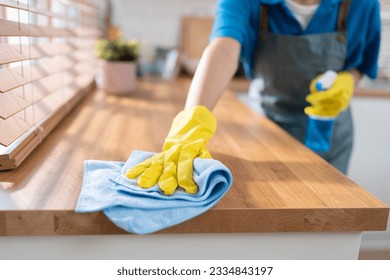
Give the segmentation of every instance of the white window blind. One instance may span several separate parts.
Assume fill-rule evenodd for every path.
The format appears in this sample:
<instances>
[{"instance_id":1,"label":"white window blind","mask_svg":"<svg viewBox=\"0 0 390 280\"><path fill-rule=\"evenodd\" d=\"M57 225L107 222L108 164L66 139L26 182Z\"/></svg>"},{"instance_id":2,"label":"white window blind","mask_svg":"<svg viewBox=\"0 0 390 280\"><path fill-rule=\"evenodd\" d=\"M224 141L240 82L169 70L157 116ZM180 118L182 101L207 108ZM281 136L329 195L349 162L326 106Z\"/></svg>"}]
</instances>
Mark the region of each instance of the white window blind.
<instances>
[{"instance_id":1,"label":"white window blind","mask_svg":"<svg viewBox=\"0 0 390 280\"><path fill-rule=\"evenodd\" d=\"M95 39L101 36L100 25L100 18L103 13L101 1L85 0L0 0L0 170L16 168L27 156L93 86L96 66L96 59L94 53Z\"/></svg>"}]
</instances>

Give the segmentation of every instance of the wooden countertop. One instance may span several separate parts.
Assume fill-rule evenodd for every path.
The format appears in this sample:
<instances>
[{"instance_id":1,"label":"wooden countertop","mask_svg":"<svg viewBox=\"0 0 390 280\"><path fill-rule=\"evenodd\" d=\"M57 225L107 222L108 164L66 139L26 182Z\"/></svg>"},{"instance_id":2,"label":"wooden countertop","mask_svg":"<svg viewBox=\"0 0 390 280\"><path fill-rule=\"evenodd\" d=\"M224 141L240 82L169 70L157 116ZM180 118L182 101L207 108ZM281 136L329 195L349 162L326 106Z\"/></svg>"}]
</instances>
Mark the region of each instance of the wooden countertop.
<instances>
[{"instance_id":1,"label":"wooden countertop","mask_svg":"<svg viewBox=\"0 0 390 280\"><path fill-rule=\"evenodd\" d=\"M230 168L234 177L232 188L215 207L202 215L186 222L160 232L169 233L230 232L308 232L331 231L373 231L386 229L389 209L386 205L332 167L267 119L253 112L234 98L232 92L227 91L214 111L218 121L218 131L208 146L214 158L220 160ZM140 81L138 90L130 96L108 96L103 92L97 91L90 94L43 142L17 170L0 172L0 236L31 235L113 234L125 232L115 226L101 213L77 214L73 212L81 186L83 173L83 161L88 159L125 161L132 150L139 149L150 151L160 150L173 118L183 107L190 80L182 79L174 82L162 82Z\"/></svg>"}]
</instances>

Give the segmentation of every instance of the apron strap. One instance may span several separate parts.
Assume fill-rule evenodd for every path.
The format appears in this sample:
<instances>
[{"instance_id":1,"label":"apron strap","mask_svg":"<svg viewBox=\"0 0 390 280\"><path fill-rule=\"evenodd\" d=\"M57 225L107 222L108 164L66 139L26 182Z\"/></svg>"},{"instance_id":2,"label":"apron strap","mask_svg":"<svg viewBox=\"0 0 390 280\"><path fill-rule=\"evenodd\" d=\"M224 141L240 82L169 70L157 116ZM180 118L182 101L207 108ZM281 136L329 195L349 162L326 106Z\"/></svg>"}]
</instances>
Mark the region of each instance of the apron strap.
<instances>
[{"instance_id":1,"label":"apron strap","mask_svg":"<svg viewBox=\"0 0 390 280\"><path fill-rule=\"evenodd\" d=\"M260 15L259 28L260 32L261 40L264 40L265 39L265 35L268 30L268 6L262 4L261 7Z\"/></svg>"},{"instance_id":2,"label":"apron strap","mask_svg":"<svg viewBox=\"0 0 390 280\"><path fill-rule=\"evenodd\" d=\"M268 31L268 6L264 5L261 5L261 9L260 14L261 19L259 23L260 23L260 27L259 25L261 31Z\"/></svg>"},{"instance_id":3,"label":"apron strap","mask_svg":"<svg viewBox=\"0 0 390 280\"><path fill-rule=\"evenodd\" d=\"M350 0L345 0L341 2L339 7L339 11L337 23L337 31L341 33L339 36L339 41L344 42L346 41L346 34L347 30L346 23L349 11L350 4Z\"/></svg>"},{"instance_id":4,"label":"apron strap","mask_svg":"<svg viewBox=\"0 0 390 280\"><path fill-rule=\"evenodd\" d=\"M339 35L339 40L344 42L346 39L346 30L347 32L346 23L349 11L350 4L350 0L343 0L340 4L339 8L339 12L337 22L337 31L341 32L340 37ZM259 31L260 29L261 39L264 40L265 38L265 34L268 30L268 6L263 4L261 6L260 12Z\"/></svg>"}]
</instances>

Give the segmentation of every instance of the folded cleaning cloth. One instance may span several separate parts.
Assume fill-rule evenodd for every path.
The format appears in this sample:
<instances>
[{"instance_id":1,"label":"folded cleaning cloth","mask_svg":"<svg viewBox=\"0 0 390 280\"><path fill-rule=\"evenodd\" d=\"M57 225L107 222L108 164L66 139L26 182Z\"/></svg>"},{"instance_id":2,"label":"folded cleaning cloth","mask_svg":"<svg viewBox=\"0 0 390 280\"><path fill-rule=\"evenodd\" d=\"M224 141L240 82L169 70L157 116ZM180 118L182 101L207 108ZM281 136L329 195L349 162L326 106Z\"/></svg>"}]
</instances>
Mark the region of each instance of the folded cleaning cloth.
<instances>
[{"instance_id":1,"label":"folded cleaning cloth","mask_svg":"<svg viewBox=\"0 0 390 280\"><path fill-rule=\"evenodd\" d=\"M133 151L126 163L118 162L89 160L84 162L84 175L82 188L75 211L79 213L102 211L117 226L127 231L139 234L151 233L183 222L199 215L211 208L221 199L231 186L232 176L229 169L217 160L195 158L194 163L194 179L199 188L198 193L194 195L185 193L180 187L172 196L164 195L156 185L148 189L139 188L136 179L129 179L125 177L125 172L130 168L150 157L153 153L141 151Z\"/></svg>"}]
</instances>

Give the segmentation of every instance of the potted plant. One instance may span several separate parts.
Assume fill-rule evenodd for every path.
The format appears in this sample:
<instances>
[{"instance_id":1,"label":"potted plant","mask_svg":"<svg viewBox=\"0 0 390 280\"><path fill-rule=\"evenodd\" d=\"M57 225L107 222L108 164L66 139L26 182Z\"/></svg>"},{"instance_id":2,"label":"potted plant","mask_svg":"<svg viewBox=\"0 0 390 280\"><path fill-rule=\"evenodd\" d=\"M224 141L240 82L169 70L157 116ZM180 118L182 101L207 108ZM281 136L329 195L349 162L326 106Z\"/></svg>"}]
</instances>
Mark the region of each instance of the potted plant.
<instances>
[{"instance_id":1,"label":"potted plant","mask_svg":"<svg viewBox=\"0 0 390 280\"><path fill-rule=\"evenodd\" d=\"M97 42L96 47L97 55L101 60L101 72L99 77L97 80L99 86L108 93L123 94L130 92L136 88L136 64L139 53L139 42L135 40L126 40L120 39L110 40L102 39Z\"/></svg>"}]
</instances>

